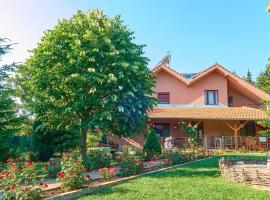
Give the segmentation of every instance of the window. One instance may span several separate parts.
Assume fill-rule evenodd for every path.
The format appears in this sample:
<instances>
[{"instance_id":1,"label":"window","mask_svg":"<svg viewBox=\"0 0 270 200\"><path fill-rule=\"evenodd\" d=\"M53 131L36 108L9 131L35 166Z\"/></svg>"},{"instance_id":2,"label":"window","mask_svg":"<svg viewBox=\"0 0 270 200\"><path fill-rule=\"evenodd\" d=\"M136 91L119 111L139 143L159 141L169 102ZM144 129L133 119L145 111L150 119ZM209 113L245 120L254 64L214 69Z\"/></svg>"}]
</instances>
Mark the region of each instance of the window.
<instances>
[{"instance_id":1,"label":"window","mask_svg":"<svg viewBox=\"0 0 270 200\"><path fill-rule=\"evenodd\" d=\"M160 92L159 94L158 92L157 98L159 99L159 103L162 104L169 104L170 102L170 96L168 92Z\"/></svg>"},{"instance_id":2,"label":"window","mask_svg":"<svg viewBox=\"0 0 270 200\"><path fill-rule=\"evenodd\" d=\"M228 105L229 107L233 107L233 96L229 96L228 99Z\"/></svg>"},{"instance_id":3,"label":"window","mask_svg":"<svg viewBox=\"0 0 270 200\"><path fill-rule=\"evenodd\" d=\"M205 90L205 104L208 105L218 105L218 91L216 90Z\"/></svg>"},{"instance_id":4,"label":"window","mask_svg":"<svg viewBox=\"0 0 270 200\"><path fill-rule=\"evenodd\" d=\"M170 135L170 124L165 124L167 123L162 124L158 124L156 123L152 125L154 126L153 127L156 132L156 134L160 137L169 137Z\"/></svg>"}]
</instances>

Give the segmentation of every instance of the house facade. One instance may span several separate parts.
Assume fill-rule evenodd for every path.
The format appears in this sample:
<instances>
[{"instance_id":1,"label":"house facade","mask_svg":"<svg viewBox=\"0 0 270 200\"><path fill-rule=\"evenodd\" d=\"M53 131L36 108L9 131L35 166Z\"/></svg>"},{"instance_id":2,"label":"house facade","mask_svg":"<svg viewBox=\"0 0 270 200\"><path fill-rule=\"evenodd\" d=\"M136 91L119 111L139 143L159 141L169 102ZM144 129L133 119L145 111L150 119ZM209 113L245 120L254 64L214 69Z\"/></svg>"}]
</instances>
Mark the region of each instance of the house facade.
<instances>
[{"instance_id":1,"label":"house facade","mask_svg":"<svg viewBox=\"0 0 270 200\"><path fill-rule=\"evenodd\" d=\"M150 121L149 126L155 129L162 143L166 137L171 137L174 145L184 145L187 141L187 136L180 127L182 122L192 125L196 125L201 135L201 143L208 148L237 148L248 144L247 138L255 138L263 128L255 122L262 120L268 120L266 113L262 111L263 105L263 101L270 100L270 95L244 80L217 63L198 73L187 73L181 74L172 69L170 65L170 56L165 56L152 70L156 78L155 97L159 99L159 104L155 108L149 112ZM135 146L141 146L145 139L141 136L136 138L119 141L121 145L126 143ZM259 138L263 144L265 139Z\"/></svg>"}]
</instances>

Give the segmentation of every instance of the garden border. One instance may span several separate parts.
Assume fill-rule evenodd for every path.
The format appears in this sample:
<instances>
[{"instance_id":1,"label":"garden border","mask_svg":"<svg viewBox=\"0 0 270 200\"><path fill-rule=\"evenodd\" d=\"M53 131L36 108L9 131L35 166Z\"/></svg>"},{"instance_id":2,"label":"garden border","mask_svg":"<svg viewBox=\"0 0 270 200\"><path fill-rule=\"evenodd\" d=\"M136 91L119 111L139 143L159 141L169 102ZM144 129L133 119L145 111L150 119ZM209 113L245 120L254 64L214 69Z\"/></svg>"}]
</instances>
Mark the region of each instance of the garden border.
<instances>
[{"instance_id":1,"label":"garden border","mask_svg":"<svg viewBox=\"0 0 270 200\"><path fill-rule=\"evenodd\" d=\"M210 157L196 160L195 160L184 163L163 168L144 173L137 175L126 177L111 181L103 183L98 184L98 185L87 188L67 192L51 196L43 199L44 200L69 200L85 195L93 193L107 187L116 185L127 181L136 179L143 176L154 173L163 171L177 167L182 166L193 163L209 159L213 158L213 156Z\"/></svg>"}]
</instances>

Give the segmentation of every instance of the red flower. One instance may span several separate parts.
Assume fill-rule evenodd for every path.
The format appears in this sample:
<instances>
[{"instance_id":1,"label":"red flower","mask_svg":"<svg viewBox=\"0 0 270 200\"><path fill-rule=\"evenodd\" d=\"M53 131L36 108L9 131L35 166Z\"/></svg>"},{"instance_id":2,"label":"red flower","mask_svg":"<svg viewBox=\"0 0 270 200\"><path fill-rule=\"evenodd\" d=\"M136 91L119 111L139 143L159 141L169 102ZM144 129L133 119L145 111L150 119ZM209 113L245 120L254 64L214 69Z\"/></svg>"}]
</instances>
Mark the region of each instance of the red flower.
<instances>
[{"instance_id":1,"label":"red flower","mask_svg":"<svg viewBox=\"0 0 270 200\"><path fill-rule=\"evenodd\" d=\"M18 169L21 171L23 170L23 167L20 166Z\"/></svg>"},{"instance_id":2,"label":"red flower","mask_svg":"<svg viewBox=\"0 0 270 200\"><path fill-rule=\"evenodd\" d=\"M7 161L8 163L12 162L12 159L8 159Z\"/></svg>"},{"instance_id":3,"label":"red flower","mask_svg":"<svg viewBox=\"0 0 270 200\"><path fill-rule=\"evenodd\" d=\"M29 191L29 188L26 188L24 189L23 190L24 193Z\"/></svg>"},{"instance_id":4,"label":"red flower","mask_svg":"<svg viewBox=\"0 0 270 200\"><path fill-rule=\"evenodd\" d=\"M11 190L15 190L16 188L16 186L15 185L11 185L10 188Z\"/></svg>"},{"instance_id":5,"label":"red flower","mask_svg":"<svg viewBox=\"0 0 270 200\"><path fill-rule=\"evenodd\" d=\"M70 176L74 176L74 172L72 170L70 173Z\"/></svg>"},{"instance_id":6,"label":"red flower","mask_svg":"<svg viewBox=\"0 0 270 200\"><path fill-rule=\"evenodd\" d=\"M0 180L4 177L0 176Z\"/></svg>"},{"instance_id":7,"label":"red flower","mask_svg":"<svg viewBox=\"0 0 270 200\"><path fill-rule=\"evenodd\" d=\"M65 172L61 172L56 175L60 178L63 178L65 174L63 173Z\"/></svg>"},{"instance_id":8,"label":"red flower","mask_svg":"<svg viewBox=\"0 0 270 200\"><path fill-rule=\"evenodd\" d=\"M115 168L111 168L109 171L110 174L116 174L116 169Z\"/></svg>"},{"instance_id":9,"label":"red flower","mask_svg":"<svg viewBox=\"0 0 270 200\"><path fill-rule=\"evenodd\" d=\"M42 186L45 184L42 182L40 182L39 185Z\"/></svg>"},{"instance_id":10,"label":"red flower","mask_svg":"<svg viewBox=\"0 0 270 200\"><path fill-rule=\"evenodd\" d=\"M89 174L85 176L88 178L89 180L91 178Z\"/></svg>"},{"instance_id":11,"label":"red flower","mask_svg":"<svg viewBox=\"0 0 270 200\"><path fill-rule=\"evenodd\" d=\"M89 170L85 167L84 170L86 172Z\"/></svg>"},{"instance_id":12,"label":"red flower","mask_svg":"<svg viewBox=\"0 0 270 200\"><path fill-rule=\"evenodd\" d=\"M30 166L34 165L32 164L34 163L28 161L23 163L25 163L25 165Z\"/></svg>"},{"instance_id":13,"label":"red flower","mask_svg":"<svg viewBox=\"0 0 270 200\"><path fill-rule=\"evenodd\" d=\"M47 188L49 186L46 184L44 184L44 187Z\"/></svg>"}]
</instances>

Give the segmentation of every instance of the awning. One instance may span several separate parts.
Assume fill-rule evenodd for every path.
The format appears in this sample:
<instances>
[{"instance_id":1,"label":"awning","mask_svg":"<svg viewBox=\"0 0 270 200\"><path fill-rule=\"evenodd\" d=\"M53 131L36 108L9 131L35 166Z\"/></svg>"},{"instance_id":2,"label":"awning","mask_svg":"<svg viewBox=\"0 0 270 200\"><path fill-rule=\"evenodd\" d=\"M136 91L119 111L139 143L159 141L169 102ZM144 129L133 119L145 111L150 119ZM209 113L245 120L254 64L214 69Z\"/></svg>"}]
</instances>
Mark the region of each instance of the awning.
<instances>
[{"instance_id":1,"label":"awning","mask_svg":"<svg viewBox=\"0 0 270 200\"><path fill-rule=\"evenodd\" d=\"M246 107L172 107L167 106L163 107L155 107L152 111L148 113L149 117L153 119L194 119L199 120L197 119L218 120L270 120L269 116L263 111L258 109Z\"/></svg>"}]
</instances>

